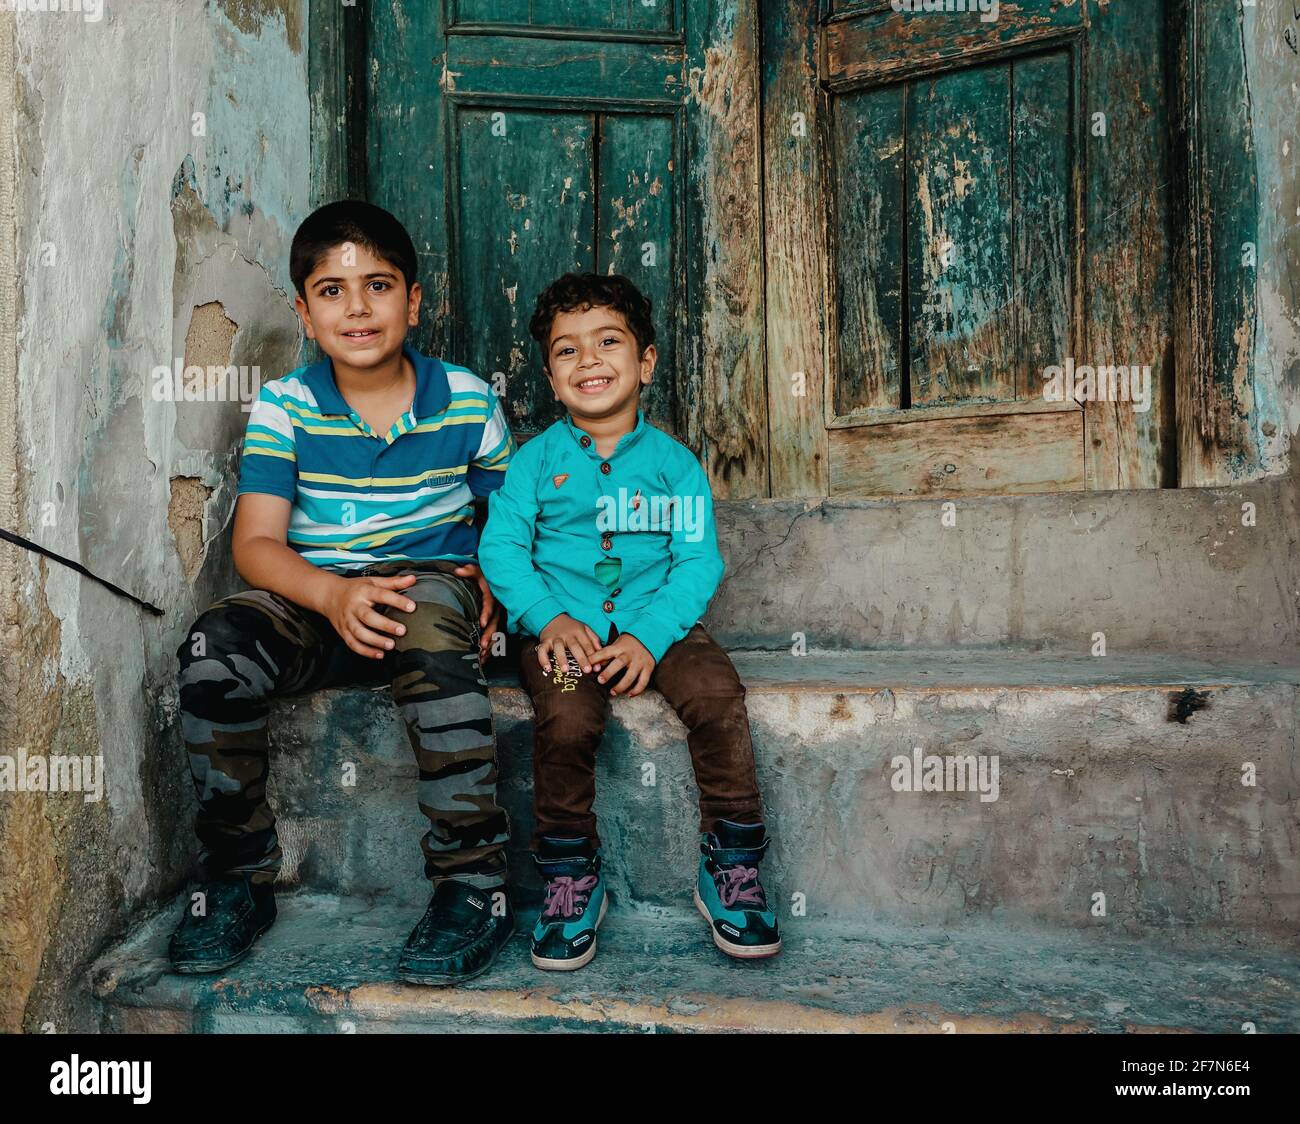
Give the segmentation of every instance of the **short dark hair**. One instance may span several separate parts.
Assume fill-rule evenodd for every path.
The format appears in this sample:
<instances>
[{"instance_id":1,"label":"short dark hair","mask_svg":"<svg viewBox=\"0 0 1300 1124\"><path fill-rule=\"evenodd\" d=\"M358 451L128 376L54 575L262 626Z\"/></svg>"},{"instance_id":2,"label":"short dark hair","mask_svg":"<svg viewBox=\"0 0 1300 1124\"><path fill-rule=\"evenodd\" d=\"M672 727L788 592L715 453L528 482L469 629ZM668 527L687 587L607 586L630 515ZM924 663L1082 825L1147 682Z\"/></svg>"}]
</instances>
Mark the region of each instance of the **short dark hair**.
<instances>
[{"instance_id":1,"label":"short dark hair","mask_svg":"<svg viewBox=\"0 0 1300 1124\"><path fill-rule=\"evenodd\" d=\"M544 365L549 366L549 350L550 334L556 316L563 312L584 311L593 307L608 307L622 314L637 342L639 357L655 340L655 331L652 319L652 302L626 276L591 273L567 273L549 284L539 296L529 324L530 333L541 347Z\"/></svg>"},{"instance_id":2,"label":"short dark hair","mask_svg":"<svg viewBox=\"0 0 1300 1124\"><path fill-rule=\"evenodd\" d=\"M340 200L320 207L305 219L295 233L290 250L290 271L292 280L300 296L306 297L305 285L309 277L329 251L345 243L355 243L398 268L404 276L408 292L417 280L418 264L415 249L409 234L397 218L381 207L359 200Z\"/></svg>"}]
</instances>

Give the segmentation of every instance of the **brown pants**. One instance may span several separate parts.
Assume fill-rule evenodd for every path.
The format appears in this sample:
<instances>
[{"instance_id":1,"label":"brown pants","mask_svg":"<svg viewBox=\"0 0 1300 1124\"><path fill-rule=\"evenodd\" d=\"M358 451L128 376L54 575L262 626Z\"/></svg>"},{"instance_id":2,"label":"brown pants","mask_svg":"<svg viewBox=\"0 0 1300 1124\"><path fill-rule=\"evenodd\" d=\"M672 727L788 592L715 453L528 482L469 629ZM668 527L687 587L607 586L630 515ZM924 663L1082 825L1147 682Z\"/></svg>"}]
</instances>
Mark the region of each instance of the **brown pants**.
<instances>
[{"instance_id":1,"label":"brown pants","mask_svg":"<svg viewBox=\"0 0 1300 1124\"><path fill-rule=\"evenodd\" d=\"M650 685L659 691L687 728L687 742L700 795L700 831L710 831L718 818L740 823L761 822L762 814L743 687L728 656L698 623L682 640L672 645L654 669ZM596 674L583 674L575 665L558 676L539 667L536 638L530 638L523 650L520 675L534 705L534 849L543 835L588 838L599 844L593 805L595 793L595 760L609 711L609 690L618 679L599 685Z\"/></svg>"}]
</instances>

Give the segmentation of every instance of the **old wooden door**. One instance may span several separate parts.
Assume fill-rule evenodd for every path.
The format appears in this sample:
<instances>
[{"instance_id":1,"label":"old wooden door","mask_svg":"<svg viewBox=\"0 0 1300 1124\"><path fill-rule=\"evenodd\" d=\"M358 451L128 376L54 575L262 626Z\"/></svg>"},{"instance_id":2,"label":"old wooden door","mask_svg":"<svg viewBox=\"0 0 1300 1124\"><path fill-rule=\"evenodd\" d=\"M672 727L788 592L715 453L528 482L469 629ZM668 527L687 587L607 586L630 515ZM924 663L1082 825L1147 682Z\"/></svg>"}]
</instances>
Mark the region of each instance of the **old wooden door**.
<instances>
[{"instance_id":1,"label":"old wooden door","mask_svg":"<svg viewBox=\"0 0 1300 1124\"><path fill-rule=\"evenodd\" d=\"M367 21L366 194L408 221L417 240L434 314L420 342L498 382L516 431L526 438L559 416L527 325L536 297L545 284L568 269L629 275L654 301L660 372L643 399L650 419L702 454L720 495L766 494L766 402L762 363L762 272L757 117L757 20L751 0L434 0L423 4L373 4Z\"/></svg>"},{"instance_id":2,"label":"old wooden door","mask_svg":"<svg viewBox=\"0 0 1300 1124\"><path fill-rule=\"evenodd\" d=\"M768 346L773 494L915 495L1157 486L1168 481L1171 438L1169 123L1165 91L1165 0L1049 0L931 5L871 0L776 0L765 6L764 87ZM1076 391L1053 401L1049 372L1079 371ZM1092 387L1082 384L1086 368L1103 368ZM1133 401L1148 367L1148 400Z\"/></svg>"}]
</instances>

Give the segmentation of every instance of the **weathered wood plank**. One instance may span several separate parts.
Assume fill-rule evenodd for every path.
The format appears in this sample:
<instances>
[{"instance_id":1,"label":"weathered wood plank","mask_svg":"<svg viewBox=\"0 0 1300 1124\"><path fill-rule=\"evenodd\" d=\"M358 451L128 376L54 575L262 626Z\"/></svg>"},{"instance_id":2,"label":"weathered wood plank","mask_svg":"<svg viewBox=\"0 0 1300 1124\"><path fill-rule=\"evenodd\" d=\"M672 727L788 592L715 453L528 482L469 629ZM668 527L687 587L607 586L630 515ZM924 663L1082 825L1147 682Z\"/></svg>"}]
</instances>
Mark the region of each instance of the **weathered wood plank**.
<instances>
[{"instance_id":1,"label":"weathered wood plank","mask_svg":"<svg viewBox=\"0 0 1300 1124\"><path fill-rule=\"evenodd\" d=\"M496 371L505 373L505 409L513 427L538 431L562 415L542 368L540 354L527 329L537 295L555 277L568 270L593 270L595 263L594 115L516 110L502 111L458 105L456 116L457 253L454 264L452 293L458 355L483 378L491 379Z\"/></svg>"},{"instance_id":2,"label":"weathered wood plank","mask_svg":"<svg viewBox=\"0 0 1300 1124\"><path fill-rule=\"evenodd\" d=\"M312 209L348 196L348 161L351 138L350 126L356 128L364 123L351 121L348 112L350 97L350 43L347 12L333 4L311 3L309 7L308 42L310 84L311 154L310 196Z\"/></svg>"},{"instance_id":3,"label":"weathered wood plank","mask_svg":"<svg viewBox=\"0 0 1300 1124\"><path fill-rule=\"evenodd\" d=\"M832 243L835 322L832 412L837 418L861 410L897 408L900 404L904 347L908 347L903 294L906 247L903 224L909 211L904 196L904 124L905 86L901 85L851 93L831 98L834 232Z\"/></svg>"},{"instance_id":4,"label":"weathered wood plank","mask_svg":"<svg viewBox=\"0 0 1300 1124\"><path fill-rule=\"evenodd\" d=\"M456 5L455 25L469 24L600 30L669 31L674 26L675 0L452 0Z\"/></svg>"},{"instance_id":5,"label":"weathered wood plank","mask_svg":"<svg viewBox=\"0 0 1300 1124\"><path fill-rule=\"evenodd\" d=\"M675 380L678 370L679 340L685 294L682 255L677 254L675 232L679 198L674 155L675 119L671 116L605 114L599 120L599 204L596 272L626 274L652 302L656 332L657 370L651 385L642 392L642 405L650 421L668 431L677 434Z\"/></svg>"},{"instance_id":6,"label":"weathered wood plank","mask_svg":"<svg viewBox=\"0 0 1300 1124\"><path fill-rule=\"evenodd\" d=\"M1255 407L1252 368L1257 331L1258 187L1250 104L1239 7L1196 0L1178 0L1177 12L1182 30L1176 53L1176 165L1174 214L1190 216L1178 241L1175 269L1176 363L1178 371L1177 415L1178 483L1184 486L1226 484L1258 473L1262 454L1253 432L1251 414Z\"/></svg>"},{"instance_id":7,"label":"weathered wood plank","mask_svg":"<svg viewBox=\"0 0 1300 1124\"><path fill-rule=\"evenodd\" d=\"M1082 410L1030 412L833 430L830 435L830 494L873 496L935 496L989 493L1016 494L1084 488L1084 420Z\"/></svg>"},{"instance_id":8,"label":"weathered wood plank","mask_svg":"<svg viewBox=\"0 0 1300 1124\"><path fill-rule=\"evenodd\" d=\"M527 25L532 22L530 11L532 4L531 0L450 0L454 7L453 26L468 23L486 23L508 25Z\"/></svg>"},{"instance_id":9,"label":"weathered wood plank","mask_svg":"<svg viewBox=\"0 0 1300 1124\"><path fill-rule=\"evenodd\" d=\"M1070 101L1070 55L1063 51L1015 61L1012 65L1013 130L1012 205L1015 360L1015 398L1042 397L1044 367L1063 362L1070 353L1074 288L1072 281L1076 248L1071 230L1076 181L1072 168Z\"/></svg>"},{"instance_id":10,"label":"weathered wood plank","mask_svg":"<svg viewBox=\"0 0 1300 1124\"><path fill-rule=\"evenodd\" d=\"M907 124L908 274L911 402L915 405L976 399L1006 400L1015 398L1014 338L1011 300L1010 68L1004 64L958 71L914 83L909 90Z\"/></svg>"},{"instance_id":11,"label":"weathered wood plank","mask_svg":"<svg viewBox=\"0 0 1300 1124\"><path fill-rule=\"evenodd\" d=\"M817 0L781 0L764 9L762 68L766 82L763 99L766 274L766 376L768 396L771 494L788 497L825 495L829 483L824 395L827 270L826 204L822 184L826 161L826 141L819 128L819 99L815 36Z\"/></svg>"},{"instance_id":12,"label":"weathered wood plank","mask_svg":"<svg viewBox=\"0 0 1300 1124\"><path fill-rule=\"evenodd\" d=\"M988 417L1009 414L1079 410L1081 406L1076 401L1052 400L1041 397L994 403L967 403L956 405L932 405L920 407L873 410L834 419L829 424L830 428L838 428L915 423L922 424L938 419L973 417Z\"/></svg>"},{"instance_id":13,"label":"weathered wood plank","mask_svg":"<svg viewBox=\"0 0 1300 1124\"><path fill-rule=\"evenodd\" d=\"M450 243L446 196L447 159L446 104L437 87L445 43L441 4L415 5L381 3L366 5L368 77L365 157L369 200L395 213L408 229L417 252L425 297L420 326L411 332L411 343L425 352L455 360L461 357L451 352L451 313L448 288Z\"/></svg>"},{"instance_id":14,"label":"weathered wood plank","mask_svg":"<svg viewBox=\"0 0 1300 1124\"><path fill-rule=\"evenodd\" d=\"M1157 487L1174 483L1164 433L1172 370L1169 213L1171 171L1165 77L1167 49L1163 4L1113 3L1091 8L1086 99L1086 226L1087 254L1083 302L1085 323L1084 354L1074 356L1076 362L1094 365L1149 365L1152 370L1151 406L1147 411L1136 410L1131 402L1087 401L1087 476L1090 489Z\"/></svg>"},{"instance_id":15,"label":"weathered wood plank","mask_svg":"<svg viewBox=\"0 0 1300 1124\"><path fill-rule=\"evenodd\" d=\"M996 20L981 21L977 12L894 12L889 4L854 18L830 22L826 28L827 78L833 88L856 83L884 81L904 73L915 75L951 66L962 66L1018 48L1045 43L1076 32L1083 25L1085 5L1082 0L1027 0L1000 3Z\"/></svg>"},{"instance_id":16,"label":"weathered wood plank","mask_svg":"<svg viewBox=\"0 0 1300 1124\"><path fill-rule=\"evenodd\" d=\"M717 498L743 498L768 495L768 405L764 374L764 298L760 188L757 0L700 0L689 24L688 119L690 123L688 242L696 254L698 287L691 300L699 309L692 319L690 337L699 349L685 358L686 377L682 403L689 444L701 452Z\"/></svg>"},{"instance_id":17,"label":"weathered wood plank","mask_svg":"<svg viewBox=\"0 0 1300 1124\"><path fill-rule=\"evenodd\" d=\"M586 107L604 102L679 105L683 94L683 47L675 43L598 40L590 41L505 34L452 36L448 43L447 88L461 98L470 95L542 98Z\"/></svg>"}]
</instances>

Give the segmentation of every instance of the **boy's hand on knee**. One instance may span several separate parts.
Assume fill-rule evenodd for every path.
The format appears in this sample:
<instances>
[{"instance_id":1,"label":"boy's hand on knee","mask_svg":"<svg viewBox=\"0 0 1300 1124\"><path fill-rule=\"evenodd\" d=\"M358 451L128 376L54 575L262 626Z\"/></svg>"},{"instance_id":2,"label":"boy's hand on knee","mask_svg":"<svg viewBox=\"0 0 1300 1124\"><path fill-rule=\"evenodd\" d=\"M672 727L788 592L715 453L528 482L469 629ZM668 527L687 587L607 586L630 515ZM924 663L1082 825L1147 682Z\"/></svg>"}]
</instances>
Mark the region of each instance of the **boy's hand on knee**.
<instances>
[{"instance_id":1,"label":"boy's hand on knee","mask_svg":"<svg viewBox=\"0 0 1300 1124\"><path fill-rule=\"evenodd\" d=\"M500 606L491 590L481 569L477 564L469 563L456 568L453 572L456 576L475 579L480 589L482 607L478 623L480 628L479 651L480 664L485 663L491 652L492 639L500 625Z\"/></svg>"},{"instance_id":2,"label":"boy's hand on knee","mask_svg":"<svg viewBox=\"0 0 1300 1124\"><path fill-rule=\"evenodd\" d=\"M623 632L613 642L593 652L591 658L598 666L605 664L604 669L598 677L598 682L605 683L622 670L622 676L618 683L610 689L612 695L626 694L629 698L639 695L648 687L656 662L648 650L634 636Z\"/></svg>"},{"instance_id":3,"label":"boy's hand on knee","mask_svg":"<svg viewBox=\"0 0 1300 1124\"><path fill-rule=\"evenodd\" d=\"M367 658L381 659L396 643L391 637L402 636L406 630L405 625L379 612L375 606L386 605L408 612L415 611L416 603L400 592L418 580L416 574L407 574L391 577L339 578L327 601L325 614L334 628L350 649Z\"/></svg>"},{"instance_id":4,"label":"boy's hand on knee","mask_svg":"<svg viewBox=\"0 0 1300 1124\"><path fill-rule=\"evenodd\" d=\"M539 663L543 671L550 672L557 668L567 668L567 653L572 653L584 673L591 673L593 660L589 653L599 647L599 639L589 627L566 614L561 614L553 618L542 630L536 650Z\"/></svg>"}]
</instances>

